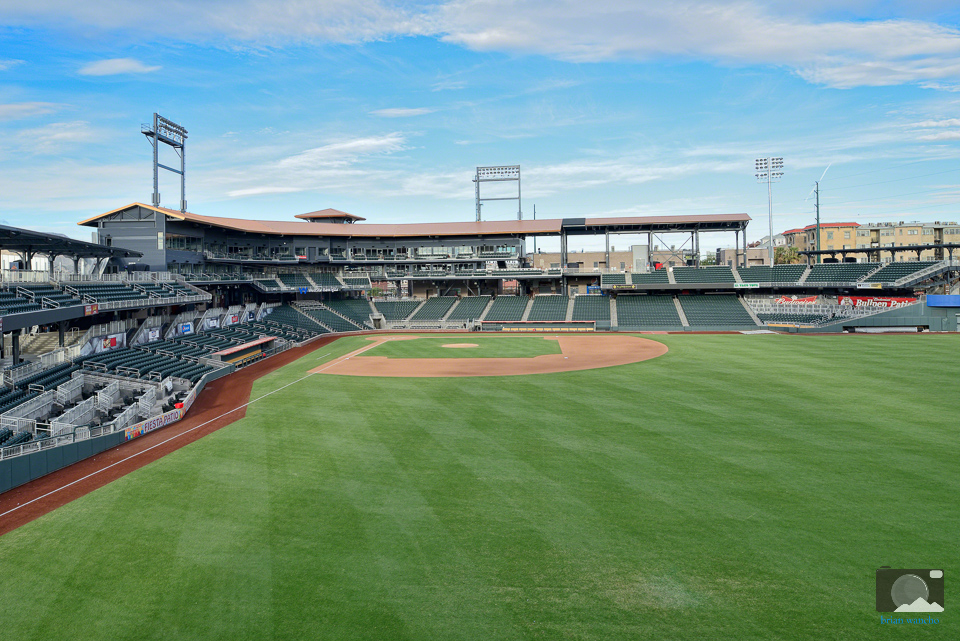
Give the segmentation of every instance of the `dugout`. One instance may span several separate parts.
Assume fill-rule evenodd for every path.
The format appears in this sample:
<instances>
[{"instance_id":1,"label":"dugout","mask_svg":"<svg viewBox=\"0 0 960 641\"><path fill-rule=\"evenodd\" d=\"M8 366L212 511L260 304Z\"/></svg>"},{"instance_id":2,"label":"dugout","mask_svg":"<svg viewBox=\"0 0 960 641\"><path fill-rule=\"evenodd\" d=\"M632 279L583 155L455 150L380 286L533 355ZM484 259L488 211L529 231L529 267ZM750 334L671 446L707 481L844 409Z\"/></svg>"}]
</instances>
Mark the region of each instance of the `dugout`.
<instances>
[{"instance_id":1,"label":"dugout","mask_svg":"<svg viewBox=\"0 0 960 641\"><path fill-rule=\"evenodd\" d=\"M597 321L479 321L479 331L526 332L561 333L590 332L597 331Z\"/></svg>"},{"instance_id":2,"label":"dugout","mask_svg":"<svg viewBox=\"0 0 960 641\"><path fill-rule=\"evenodd\" d=\"M217 352L210 357L231 364L238 368L243 367L259 360L270 354L274 353L276 337L262 337L262 338Z\"/></svg>"}]
</instances>

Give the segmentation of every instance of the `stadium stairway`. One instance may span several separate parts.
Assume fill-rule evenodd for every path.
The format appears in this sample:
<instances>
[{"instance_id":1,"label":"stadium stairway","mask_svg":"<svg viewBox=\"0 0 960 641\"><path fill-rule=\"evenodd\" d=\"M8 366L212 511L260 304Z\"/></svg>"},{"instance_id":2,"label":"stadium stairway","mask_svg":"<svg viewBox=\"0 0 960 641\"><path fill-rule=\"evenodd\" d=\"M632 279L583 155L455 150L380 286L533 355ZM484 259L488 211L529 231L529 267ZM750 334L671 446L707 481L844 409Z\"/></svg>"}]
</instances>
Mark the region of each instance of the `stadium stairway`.
<instances>
[{"instance_id":1,"label":"stadium stairway","mask_svg":"<svg viewBox=\"0 0 960 641\"><path fill-rule=\"evenodd\" d=\"M531 297L528 301L523 314L520 321L527 321L529 317L532 307L534 298Z\"/></svg>"},{"instance_id":2,"label":"stadium stairway","mask_svg":"<svg viewBox=\"0 0 960 641\"><path fill-rule=\"evenodd\" d=\"M760 326L764 325L764 323L757 315L753 308L748 304L744 298L738 297L739 301L756 324Z\"/></svg>"},{"instance_id":3,"label":"stadium stairway","mask_svg":"<svg viewBox=\"0 0 960 641\"><path fill-rule=\"evenodd\" d=\"M495 298L491 296L487 304L484 308L479 316L478 320L483 320L486 316L489 311L492 307L494 303Z\"/></svg>"},{"instance_id":4,"label":"stadium stairway","mask_svg":"<svg viewBox=\"0 0 960 641\"><path fill-rule=\"evenodd\" d=\"M671 269L667 269L668 282L671 284L676 284L676 280L675 279L672 268Z\"/></svg>"},{"instance_id":5,"label":"stadium stairway","mask_svg":"<svg viewBox=\"0 0 960 641\"><path fill-rule=\"evenodd\" d=\"M673 298L673 302L675 306L683 327L691 327L688 320L680 303L678 298L674 296Z\"/></svg>"},{"instance_id":6,"label":"stadium stairway","mask_svg":"<svg viewBox=\"0 0 960 641\"><path fill-rule=\"evenodd\" d=\"M567 308L565 314L564 320L568 322L573 320L573 316L574 302L576 297L568 297L568 303Z\"/></svg>"},{"instance_id":7,"label":"stadium stairway","mask_svg":"<svg viewBox=\"0 0 960 641\"><path fill-rule=\"evenodd\" d=\"M611 327L617 327L619 322L617 312L616 299L609 297L610 313L610 319Z\"/></svg>"},{"instance_id":8,"label":"stadium stairway","mask_svg":"<svg viewBox=\"0 0 960 641\"><path fill-rule=\"evenodd\" d=\"M801 276L797 281L798 284L804 284L809 276L812 272L812 270L808 265L804 272Z\"/></svg>"}]
</instances>

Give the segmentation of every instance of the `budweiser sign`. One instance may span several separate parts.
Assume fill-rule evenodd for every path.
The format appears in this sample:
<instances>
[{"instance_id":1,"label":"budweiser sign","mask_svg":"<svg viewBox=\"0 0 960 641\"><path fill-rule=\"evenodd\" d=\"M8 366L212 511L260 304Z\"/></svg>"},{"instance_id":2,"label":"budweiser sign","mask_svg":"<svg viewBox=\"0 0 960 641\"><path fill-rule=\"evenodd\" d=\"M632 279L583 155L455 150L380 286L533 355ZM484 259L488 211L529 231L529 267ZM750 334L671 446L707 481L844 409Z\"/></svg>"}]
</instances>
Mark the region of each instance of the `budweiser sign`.
<instances>
[{"instance_id":1,"label":"budweiser sign","mask_svg":"<svg viewBox=\"0 0 960 641\"><path fill-rule=\"evenodd\" d=\"M916 302L917 298L903 297L879 297L857 296L839 296L839 304L857 307L897 308L906 306Z\"/></svg>"},{"instance_id":2,"label":"budweiser sign","mask_svg":"<svg viewBox=\"0 0 960 641\"><path fill-rule=\"evenodd\" d=\"M809 304L811 305L816 303L818 296L814 295L814 296L801 297L795 296L782 296L776 299L776 304Z\"/></svg>"}]
</instances>

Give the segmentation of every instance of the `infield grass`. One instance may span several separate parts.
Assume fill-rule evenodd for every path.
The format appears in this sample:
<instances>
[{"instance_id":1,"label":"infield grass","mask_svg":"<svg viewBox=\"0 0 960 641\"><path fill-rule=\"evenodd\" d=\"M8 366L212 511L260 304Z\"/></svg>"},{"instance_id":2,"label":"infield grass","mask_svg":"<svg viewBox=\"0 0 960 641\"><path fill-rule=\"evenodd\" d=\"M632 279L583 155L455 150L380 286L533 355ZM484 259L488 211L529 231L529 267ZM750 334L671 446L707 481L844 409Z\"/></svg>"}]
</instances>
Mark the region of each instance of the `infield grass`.
<instances>
[{"instance_id":1,"label":"infield grass","mask_svg":"<svg viewBox=\"0 0 960 641\"><path fill-rule=\"evenodd\" d=\"M441 336L432 335L419 337L414 340L394 340L386 341L363 354L366 356L383 356L391 358L523 358L562 353L557 340L542 336L486 336L457 334ZM450 348L444 345L476 345L476 347Z\"/></svg>"},{"instance_id":2,"label":"infield grass","mask_svg":"<svg viewBox=\"0 0 960 641\"><path fill-rule=\"evenodd\" d=\"M249 406L246 418L0 538L0 618L3 638L25 639L792 639L960 638L960 582L958 391L960 337L955 335L877 336L657 335L671 350L659 359L600 370L501 378L416 379L303 376L318 364L368 344L363 337L344 338L262 379L254 386L253 399L295 383ZM874 570L881 565L945 569L947 610L936 625L882 625L874 607Z\"/></svg>"}]
</instances>

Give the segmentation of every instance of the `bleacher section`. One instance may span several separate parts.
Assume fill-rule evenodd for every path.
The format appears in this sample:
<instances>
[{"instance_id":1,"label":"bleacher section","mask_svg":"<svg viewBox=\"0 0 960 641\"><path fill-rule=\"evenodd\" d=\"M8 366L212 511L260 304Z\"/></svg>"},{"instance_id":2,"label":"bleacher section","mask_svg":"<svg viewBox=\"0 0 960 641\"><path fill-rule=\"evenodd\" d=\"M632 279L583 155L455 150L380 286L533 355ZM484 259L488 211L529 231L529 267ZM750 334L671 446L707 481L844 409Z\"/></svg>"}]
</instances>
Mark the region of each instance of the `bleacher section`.
<instances>
[{"instance_id":1,"label":"bleacher section","mask_svg":"<svg viewBox=\"0 0 960 641\"><path fill-rule=\"evenodd\" d=\"M729 266L708 266L706 267L673 267L673 274L676 283L731 283L735 282L735 278Z\"/></svg>"},{"instance_id":2,"label":"bleacher section","mask_svg":"<svg viewBox=\"0 0 960 641\"><path fill-rule=\"evenodd\" d=\"M284 273L277 275L279 280L282 282L285 287L297 289L302 288L309 288L311 285L307 278L301 274L297 273Z\"/></svg>"},{"instance_id":3,"label":"bleacher section","mask_svg":"<svg viewBox=\"0 0 960 641\"><path fill-rule=\"evenodd\" d=\"M498 296L494 301L483 320L486 321L520 321L529 301L528 297L518 296Z\"/></svg>"},{"instance_id":4,"label":"bleacher section","mask_svg":"<svg viewBox=\"0 0 960 641\"><path fill-rule=\"evenodd\" d=\"M334 274L327 272L320 272L316 273L308 273L309 278L319 287L341 289L342 287L341 283L339 282Z\"/></svg>"},{"instance_id":5,"label":"bleacher section","mask_svg":"<svg viewBox=\"0 0 960 641\"><path fill-rule=\"evenodd\" d=\"M474 297L463 297L447 318L448 321L462 321L479 319L482 313L490 301L491 296L478 296Z\"/></svg>"},{"instance_id":6,"label":"bleacher section","mask_svg":"<svg viewBox=\"0 0 960 641\"><path fill-rule=\"evenodd\" d=\"M255 281L255 282L265 289L283 289L283 284L275 279L259 279Z\"/></svg>"},{"instance_id":7,"label":"bleacher section","mask_svg":"<svg viewBox=\"0 0 960 641\"><path fill-rule=\"evenodd\" d=\"M900 262L888 264L878 271L867 278L864 282L872 282L891 283L901 279L912 274L936 265L938 261L928 262Z\"/></svg>"},{"instance_id":8,"label":"bleacher section","mask_svg":"<svg viewBox=\"0 0 960 641\"><path fill-rule=\"evenodd\" d=\"M399 301L380 301L374 303L375 307L384 317L387 321L396 321L405 320L420 305L422 301L416 300L401 300Z\"/></svg>"},{"instance_id":9,"label":"bleacher section","mask_svg":"<svg viewBox=\"0 0 960 641\"><path fill-rule=\"evenodd\" d=\"M631 283L636 285L655 284L664 284L669 283L669 277L666 269L662 269L646 273L631 273Z\"/></svg>"},{"instance_id":10,"label":"bleacher section","mask_svg":"<svg viewBox=\"0 0 960 641\"><path fill-rule=\"evenodd\" d=\"M360 329L354 324L325 307L318 307L316 308L309 308L304 310L307 314L325 325L335 332L347 332L360 331Z\"/></svg>"},{"instance_id":11,"label":"bleacher section","mask_svg":"<svg viewBox=\"0 0 960 641\"><path fill-rule=\"evenodd\" d=\"M757 313L758 318L765 323L809 324L814 325L827 321L831 317L820 314L784 313Z\"/></svg>"},{"instance_id":12,"label":"bleacher section","mask_svg":"<svg viewBox=\"0 0 960 641\"><path fill-rule=\"evenodd\" d=\"M812 265L810 273L806 279L804 284L826 282L855 282L860 280L870 272L879 267L879 263L828 263Z\"/></svg>"},{"instance_id":13,"label":"bleacher section","mask_svg":"<svg viewBox=\"0 0 960 641\"><path fill-rule=\"evenodd\" d=\"M440 321L453 304L459 299L455 297L439 296L428 299L424 304L410 319L412 321Z\"/></svg>"},{"instance_id":14,"label":"bleacher section","mask_svg":"<svg viewBox=\"0 0 960 641\"><path fill-rule=\"evenodd\" d=\"M41 305L24 298L19 297L14 291L5 290L0 292L0 315L5 315L26 312L41 309Z\"/></svg>"},{"instance_id":15,"label":"bleacher section","mask_svg":"<svg viewBox=\"0 0 960 641\"><path fill-rule=\"evenodd\" d=\"M585 295L574 297L574 304L572 316L572 320L576 321L580 320L587 321L610 321L610 300L607 296Z\"/></svg>"},{"instance_id":16,"label":"bleacher section","mask_svg":"<svg viewBox=\"0 0 960 641\"><path fill-rule=\"evenodd\" d=\"M77 305L82 305L81 301L66 293L50 285L44 285L31 284L19 286L24 289L31 291L35 296L34 302L40 302L41 297L55 301L61 307Z\"/></svg>"},{"instance_id":17,"label":"bleacher section","mask_svg":"<svg viewBox=\"0 0 960 641\"><path fill-rule=\"evenodd\" d=\"M658 327L682 327L682 322L677 312L672 295L626 295L622 294L616 297L618 325L625 327L639 327L643 326Z\"/></svg>"},{"instance_id":18,"label":"bleacher section","mask_svg":"<svg viewBox=\"0 0 960 641\"><path fill-rule=\"evenodd\" d=\"M364 328L372 328L370 321L371 309L369 303L366 299L345 299L343 300L333 300L323 302L326 306L353 321ZM354 328L347 331L356 331L358 328Z\"/></svg>"},{"instance_id":19,"label":"bleacher section","mask_svg":"<svg viewBox=\"0 0 960 641\"><path fill-rule=\"evenodd\" d=\"M160 380L169 376L187 379L194 383L213 368L196 362L168 356L148 350L136 348L122 348L113 351L82 357L75 362L94 371L105 371L116 375L140 378L147 377L152 375Z\"/></svg>"},{"instance_id":20,"label":"bleacher section","mask_svg":"<svg viewBox=\"0 0 960 641\"><path fill-rule=\"evenodd\" d=\"M532 321L563 321L566 317L566 312L569 301L568 297L563 295L539 295L534 298L530 313L527 320Z\"/></svg>"},{"instance_id":21,"label":"bleacher section","mask_svg":"<svg viewBox=\"0 0 960 641\"><path fill-rule=\"evenodd\" d=\"M627 284L626 278L628 274L622 273L603 273L601 276L601 286L623 285Z\"/></svg>"},{"instance_id":22,"label":"bleacher section","mask_svg":"<svg viewBox=\"0 0 960 641\"><path fill-rule=\"evenodd\" d=\"M290 306L285 305L274 308L273 312L265 317L264 322L269 321L268 328L270 324L277 323L283 326L288 334L295 334L298 338L291 339L298 343L307 338L329 332L324 327ZM242 324L231 327L244 328L247 326ZM267 335L276 335L266 331Z\"/></svg>"},{"instance_id":23,"label":"bleacher section","mask_svg":"<svg viewBox=\"0 0 960 641\"><path fill-rule=\"evenodd\" d=\"M735 295L682 295L678 298L690 327L715 327L757 325Z\"/></svg>"},{"instance_id":24,"label":"bleacher section","mask_svg":"<svg viewBox=\"0 0 960 641\"><path fill-rule=\"evenodd\" d=\"M105 302L124 301L142 299L147 297L144 293L137 290L122 283L110 282L101 282L99 283L79 283L70 285L75 289L84 297L89 297L98 303Z\"/></svg>"},{"instance_id":25,"label":"bleacher section","mask_svg":"<svg viewBox=\"0 0 960 641\"><path fill-rule=\"evenodd\" d=\"M358 290L369 290L372 286L370 279L366 276L352 276L344 275L342 279L346 288Z\"/></svg>"},{"instance_id":26,"label":"bleacher section","mask_svg":"<svg viewBox=\"0 0 960 641\"><path fill-rule=\"evenodd\" d=\"M785 265L741 267L737 269L742 282L747 283L773 282L782 283L794 283L798 281L807 269L807 265L797 264Z\"/></svg>"},{"instance_id":27,"label":"bleacher section","mask_svg":"<svg viewBox=\"0 0 960 641\"><path fill-rule=\"evenodd\" d=\"M39 386L46 390L53 389L70 379L73 372L81 368L71 362L67 362L39 372L33 375L19 381L16 386L22 390L26 390L31 385Z\"/></svg>"}]
</instances>

